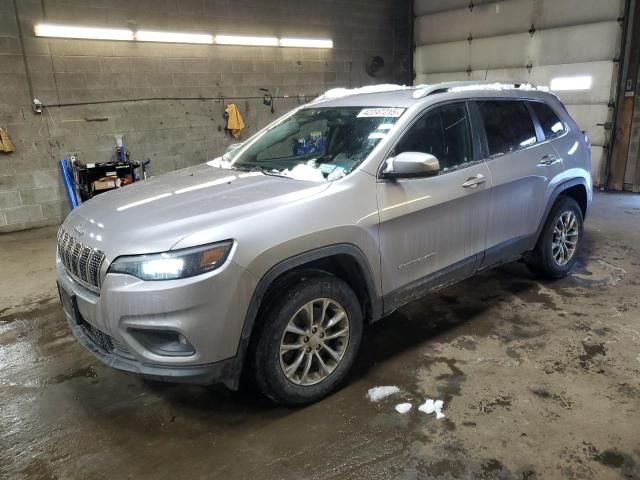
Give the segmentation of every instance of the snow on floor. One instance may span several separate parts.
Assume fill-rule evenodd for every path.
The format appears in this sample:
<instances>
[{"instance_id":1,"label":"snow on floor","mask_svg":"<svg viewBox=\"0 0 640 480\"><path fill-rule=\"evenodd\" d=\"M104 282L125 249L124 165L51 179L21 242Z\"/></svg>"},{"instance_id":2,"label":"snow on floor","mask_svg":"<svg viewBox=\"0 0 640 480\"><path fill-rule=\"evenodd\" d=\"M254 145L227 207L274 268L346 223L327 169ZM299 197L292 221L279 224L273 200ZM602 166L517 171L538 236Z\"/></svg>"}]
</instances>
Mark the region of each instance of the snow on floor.
<instances>
[{"instance_id":1,"label":"snow on floor","mask_svg":"<svg viewBox=\"0 0 640 480\"><path fill-rule=\"evenodd\" d=\"M370 401L376 402L386 397L400 392L400 389L396 386L378 386L372 388L368 390L367 396Z\"/></svg>"},{"instance_id":2,"label":"snow on floor","mask_svg":"<svg viewBox=\"0 0 640 480\"><path fill-rule=\"evenodd\" d=\"M404 414L410 411L412 407L412 403L400 403L394 407L397 412L401 414Z\"/></svg>"},{"instance_id":3,"label":"snow on floor","mask_svg":"<svg viewBox=\"0 0 640 480\"><path fill-rule=\"evenodd\" d=\"M377 402L380 400L389 396L401 392L398 386L377 386L368 390L367 395L368 399L373 402ZM428 398L423 404L418 407L418 410L428 415L435 413L437 419L445 418L445 414L441 413L444 406L443 400L437 400ZM412 409L412 403L401 403L394 406L394 408L399 414L404 414L408 412Z\"/></svg>"},{"instance_id":4,"label":"snow on floor","mask_svg":"<svg viewBox=\"0 0 640 480\"><path fill-rule=\"evenodd\" d=\"M419 406L418 410L428 415L435 412L437 419L445 418L445 416L442 412L443 404L443 400L426 399L425 403Z\"/></svg>"}]
</instances>

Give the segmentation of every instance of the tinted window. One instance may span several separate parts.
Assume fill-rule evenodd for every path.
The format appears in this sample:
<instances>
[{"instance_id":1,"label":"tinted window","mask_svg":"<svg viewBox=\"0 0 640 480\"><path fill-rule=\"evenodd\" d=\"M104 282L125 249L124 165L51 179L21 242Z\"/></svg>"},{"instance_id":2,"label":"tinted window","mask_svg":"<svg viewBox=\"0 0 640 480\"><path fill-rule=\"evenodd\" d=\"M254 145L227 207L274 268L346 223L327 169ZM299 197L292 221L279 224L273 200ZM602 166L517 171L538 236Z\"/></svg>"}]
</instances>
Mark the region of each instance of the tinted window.
<instances>
[{"instance_id":1,"label":"tinted window","mask_svg":"<svg viewBox=\"0 0 640 480\"><path fill-rule=\"evenodd\" d=\"M535 144L537 140L533 122L524 102L520 101L481 101L477 103L484 123L490 155L504 154Z\"/></svg>"},{"instance_id":2,"label":"tinted window","mask_svg":"<svg viewBox=\"0 0 640 480\"><path fill-rule=\"evenodd\" d=\"M538 102L530 102L529 104L533 109L537 117L544 134L547 139L556 137L564 132L564 125L554 111L546 104Z\"/></svg>"},{"instance_id":3,"label":"tinted window","mask_svg":"<svg viewBox=\"0 0 640 480\"><path fill-rule=\"evenodd\" d=\"M410 151L428 153L433 155L439 160L441 172L467 163L472 160L472 151L470 129L466 105L462 103L439 107L420 118L405 135L395 149L395 154Z\"/></svg>"}]
</instances>

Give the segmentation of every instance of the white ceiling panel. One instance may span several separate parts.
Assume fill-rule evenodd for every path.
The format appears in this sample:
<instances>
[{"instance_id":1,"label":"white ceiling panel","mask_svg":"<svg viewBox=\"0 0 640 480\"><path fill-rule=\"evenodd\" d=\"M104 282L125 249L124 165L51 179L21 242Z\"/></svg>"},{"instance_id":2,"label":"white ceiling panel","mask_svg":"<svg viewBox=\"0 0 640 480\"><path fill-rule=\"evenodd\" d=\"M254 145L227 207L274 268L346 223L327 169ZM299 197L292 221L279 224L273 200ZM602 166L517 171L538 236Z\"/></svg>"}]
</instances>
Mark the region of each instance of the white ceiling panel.
<instances>
[{"instance_id":1,"label":"white ceiling panel","mask_svg":"<svg viewBox=\"0 0 640 480\"><path fill-rule=\"evenodd\" d=\"M469 66L474 70L481 70L501 68L520 68L530 64L534 66L573 63L582 63L602 61L612 61L616 56L621 29L616 22L603 22L601 23L539 31L532 37L527 33L475 39L470 43L466 41L439 43L417 47L415 54L415 65L416 73L440 73L460 71L466 71Z\"/></svg>"},{"instance_id":2,"label":"white ceiling panel","mask_svg":"<svg viewBox=\"0 0 640 480\"><path fill-rule=\"evenodd\" d=\"M512 0L482 5L477 6L472 12L471 31L474 38L528 32L531 26L531 19L533 15L533 3L529 0Z\"/></svg>"},{"instance_id":3,"label":"white ceiling panel","mask_svg":"<svg viewBox=\"0 0 640 480\"><path fill-rule=\"evenodd\" d=\"M568 105L567 109L581 129L587 132L593 145L603 146L606 140L604 127L597 124L603 124L609 121L609 117L610 113L607 105L597 104L599 105Z\"/></svg>"},{"instance_id":4,"label":"white ceiling panel","mask_svg":"<svg viewBox=\"0 0 640 480\"><path fill-rule=\"evenodd\" d=\"M569 63L577 63L607 60L613 60L617 52L621 30L619 23L613 21L538 31L533 38L530 53L533 65L549 65Z\"/></svg>"},{"instance_id":5,"label":"white ceiling panel","mask_svg":"<svg viewBox=\"0 0 640 480\"><path fill-rule=\"evenodd\" d=\"M571 25L575 25L615 20L624 14L624 0L542 0L537 3L536 12L533 21L537 28L550 28Z\"/></svg>"},{"instance_id":6,"label":"white ceiling panel","mask_svg":"<svg viewBox=\"0 0 640 480\"><path fill-rule=\"evenodd\" d=\"M456 10L417 17L415 23L415 37L416 45L423 45L455 41L467 39L470 33L470 27L472 15L468 8Z\"/></svg>"},{"instance_id":7,"label":"white ceiling panel","mask_svg":"<svg viewBox=\"0 0 640 480\"><path fill-rule=\"evenodd\" d=\"M414 56L416 73L440 73L460 71L466 71L469 65L470 59L470 47L468 41L455 42L423 46L417 47Z\"/></svg>"},{"instance_id":8,"label":"white ceiling panel","mask_svg":"<svg viewBox=\"0 0 640 480\"><path fill-rule=\"evenodd\" d=\"M592 76L592 87L588 90L581 90L556 92L562 101L568 105L583 105L602 104L607 105L611 97L612 80L615 76L615 64L612 62L591 62L593 63L570 64L534 67L529 77L531 82L537 85L546 86L550 85L552 79L560 77L587 76Z\"/></svg>"},{"instance_id":9,"label":"white ceiling panel","mask_svg":"<svg viewBox=\"0 0 640 480\"><path fill-rule=\"evenodd\" d=\"M533 24L537 31L554 28L604 22L615 22L623 13L625 0L545 0L541 1L523 0L509 0L476 5L472 11L468 7L468 1L459 9L450 9L426 15L417 12L415 31L417 45L429 44L463 40L469 37L478 38L528 32ZM451 2L451 8L458 2Z\"/></svg>"},{"instance_id":10,"label":"white ceiling panel","mask_svg":"<svg viewBox=\"0 0 640 480\"><path fill-rule=\"evenodd\" d=\"M431 74L418 74L414 83L419 84L424 83L429 84L447 81L456 81L477 80L527 82L539 86L549 86L552 79L560 77L585 76L592 76L592 87L588 90L555 92L566 105L599 105L606 108L610 99L611 81L615 74L615 64L611 62L595 62L581 64L568 64L548 66L540 66L532 68L530 72L525 68L507 69L493 69L486 71L477 70L472 72L470 78L464 70Z\"/></svg>"},{"instance_id":11,"label":"white ceiling panel","mask_svg":"<svg viewBox=\"0 0 640 480\"><path fill-rule=\"evenodd\" d=\"M554 78L585 76L591 77L591 88L556 92L572 114L582 129L588 132L594 145L592 149L594 178L599 178L603 155L603 145L608 142L608 133L599 125L611 120L611 111L607 106L613 96L618 64L613 61L619 54L622 29L617 19L623 15L625 0L527 0L475 1L472 12L468 7L471 0L415 0L415 41L418 46L414 54L415 83L433 83L456 80L527 81L536 85L549 85ZM536 30L532 36L529 31L533 24ZM467 42L470 34L473 42Z\"/></svg>"},{"instance_id":12,"label":"white ceiling panel","mask_svg":"<svg viewBox=\"0 0 640 480\"><path fill-rule=\"evenodd\" d=\"M594 186L599 187L599 178L601 178L601 174L603 169L604 161L604 151L603 147L599 146L591 146L591 153L592 177L594 184Z\"/></svg>"},{"instance_id":13,"label":"white ceiling panel","mask_svg":"<svg viewBox=\"0 0 640 480\"><path fill-rule=\"evenodd\" d=\"M507 35L477 39L472 42L470 46L471 53L470 56L472 70L482 70L504 68L514 68L526 66L528 54L527 53L531 47L531 38L528 33L520 34Z\"/></svg>"},{"instance_id":14,"label":"white ceiling panel","mask_svg":"<svg viewBox=\"0 0 640 480\"><path fill-rule=\"evenodd\" d=\"M421 74L417 74L413 85L429 85L437 83L453 81L465 81L470 80L466 72L451 72L447 73Z\"/></svg>"},{"instance_id":15,"label":"white ceiling panel","mask_svg":"<svg viewBox=\"0 0 640 480\"><path fill-rule=\"evenodd\" d=\"M468 9L471 0L414 0L414 12L416 16L418 16L459 9ZM474 9L479 5L486 3L490 3L491 0L474 0Z\"/></svg>"},{"instance_id":16,"label":"white ceiling panel","mask_svg":"<svg viewBox=\"0 0 640 480\"><path fill-rule=\"evenodd\" d=\"M513 0L496 4L478 5L471 11L466 8L417 17L415 28L417 45L447 42L468 39L470 34L474 39L478 38L517 33L527 32L530 28L533 9L531 0Z\"/></svg>"}]
</instances>

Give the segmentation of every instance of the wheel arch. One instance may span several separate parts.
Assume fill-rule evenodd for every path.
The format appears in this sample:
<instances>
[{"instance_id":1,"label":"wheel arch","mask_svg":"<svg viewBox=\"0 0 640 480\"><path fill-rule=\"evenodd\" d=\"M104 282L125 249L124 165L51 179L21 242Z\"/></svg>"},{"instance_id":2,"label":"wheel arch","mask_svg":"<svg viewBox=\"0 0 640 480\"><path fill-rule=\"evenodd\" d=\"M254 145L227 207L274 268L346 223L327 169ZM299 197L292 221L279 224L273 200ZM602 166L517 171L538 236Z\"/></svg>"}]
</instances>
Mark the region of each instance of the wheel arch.
<instances>
[{"instance_id":1,"label":"wheel arch","mask_svg":"<svg viewBox=\"0 0 640 480\"><path fill-rule=\"evenodd\" d=\"M377 293L372 273L365 255L359 248L352 244L345 243L323 247L299 254L282 261L270 268L259 281L252 296L245 318L237 356L243 364L260 315L269 304L270 295L274 292L276 288L282 287L305 272L312 274L314 271L328 273L342 279L354 290L363 308L363 315L366 321L371 322L375 321L382 317L382 299Z\"/></svg>"},{"instance_id":2,"label":"wheel arch","mask_svg":"<svg viewBox=\"0 0 640 480\"><path fill-rule=\"evenodd\" d=\"M577 183L576 185L570 186L562 191L559 196L567 196L573 198L577 202L580 207L583 217L586 217L588 206L588 196L586 187L581 183Z\"/></svg>"},{"instance_id":3,"label":"wheel arch","mask_svg":"<svg viewBox=\"0 0 640 480\"><path fill-rule=\"evenodd\" d=\"M574 178L558 185L553 191L550 197L539 225L535 237L535 245L539 239L550 212L553 206L559 197L563 195L573 198L579 205L583 215L583 218L586 217L589 205L589 190L585 178Z\"/></svg>"}]
</instances>

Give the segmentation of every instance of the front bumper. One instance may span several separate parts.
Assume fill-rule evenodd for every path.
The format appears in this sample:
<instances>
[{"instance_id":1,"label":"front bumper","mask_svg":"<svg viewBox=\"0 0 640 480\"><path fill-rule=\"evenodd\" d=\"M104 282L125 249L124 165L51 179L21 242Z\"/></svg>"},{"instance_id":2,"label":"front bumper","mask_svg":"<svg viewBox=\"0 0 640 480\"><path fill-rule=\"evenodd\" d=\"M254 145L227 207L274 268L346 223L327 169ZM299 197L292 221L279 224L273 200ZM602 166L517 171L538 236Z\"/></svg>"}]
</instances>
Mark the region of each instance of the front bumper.
<instances>
[{"instance_id":1,"label":"front bumper","mask_svg":"<svg viewBox=\"0 0 640 480\"><path fill-rule=\"evenodd\" d=\"M105 364L117 369L140 374L157 380L206 384L222 382L235 389L242 366L238 348L249 301L257 282L253 276L229 260L218 270L199 276L181 280L146 282L127 275L107 274L99 295L87 290L66 273L63 265L57 261L58 284L66 318L72 333L84 347ZM174 332L184 336L195 349L189 355L161 355L141 343L134 333L141 330Z\"/></svg>"}]
</instances>

